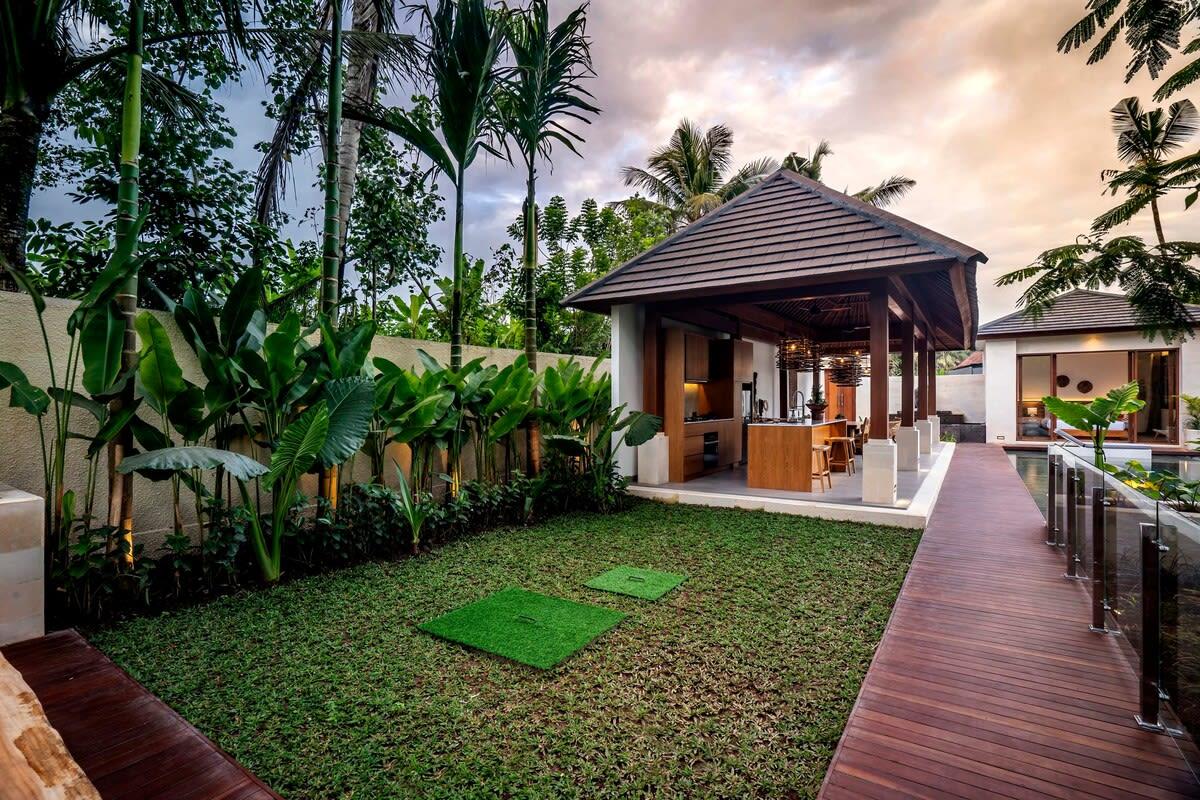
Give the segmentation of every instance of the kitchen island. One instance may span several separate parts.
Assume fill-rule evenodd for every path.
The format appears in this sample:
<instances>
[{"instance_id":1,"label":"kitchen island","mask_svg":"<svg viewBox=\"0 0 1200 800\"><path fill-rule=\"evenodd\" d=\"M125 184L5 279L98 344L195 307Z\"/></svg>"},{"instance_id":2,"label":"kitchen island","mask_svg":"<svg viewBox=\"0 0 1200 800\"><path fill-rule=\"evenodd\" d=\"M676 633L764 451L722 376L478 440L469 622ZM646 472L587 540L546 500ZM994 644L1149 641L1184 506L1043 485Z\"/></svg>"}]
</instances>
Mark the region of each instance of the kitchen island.
<instances>
[{"instance_id":1,"label":"kitchen island","mask_svg":"<svg viewBox=\"0 0 1200 800\"><path fill-rule=\"evenodd\" d=\"M748 427L747 454L747 486L753 488L808 492L813 491L813 446L827 443L830 437L846 436L846 419L815 423L806 423L787 421L750 423Z\"/></svg>"}]
</instances>

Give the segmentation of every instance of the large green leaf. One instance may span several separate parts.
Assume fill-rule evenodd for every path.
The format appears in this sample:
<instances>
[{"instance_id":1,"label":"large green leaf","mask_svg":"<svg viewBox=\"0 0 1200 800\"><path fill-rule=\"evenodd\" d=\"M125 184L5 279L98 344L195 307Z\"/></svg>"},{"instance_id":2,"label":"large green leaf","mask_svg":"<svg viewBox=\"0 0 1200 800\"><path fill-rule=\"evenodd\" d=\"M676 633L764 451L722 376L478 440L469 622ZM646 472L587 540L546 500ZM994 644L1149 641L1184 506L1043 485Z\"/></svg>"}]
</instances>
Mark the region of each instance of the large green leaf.
<instances>
[{"instance_id":1,"label":"large green leaf","mask_svg":"<svg viewBox=\"0 0 1200 800\"><path fill-rule=\"evenodd\" d=\"M140 405L141 400L135 400L133 404L122 407L114 413L106 417L95 435L91 437L87 453L87 458L92 458L102 450L106 445L117 437L134 418Z\"/></svg>"},{"instance_id":2,"label":"large green leaf","mask_svg":"<svg viewBox=\"0 0 1200 800\"><path fill-rule=\"evenodd\" d=\"M103 307L113 300L127 279L136 273L141 263L140 257L133 255L140 232L149 211L149 206L145 206L134 222L129 236L118 238L116 246L105 267L93 282L68 320L68 332L73 335L77 329L94 311Z\"/></svg>"},{"instance_id":3,"label":"large green leaf","mask_svg":"<svg viewBox=\"0 0 1200 800\"><path fill-rule=\"evenodd\" d=\"M264 481L268 489L281 482L287 487L292 486L297 478L312 467L324 443L329 427L329 412L325 402L320 401L284 429L279 444L272 457L269 471Z\"/></svg>"},{"instance_id":4,"label":"large green leaf","mask_svg":"<svg viewBox=\"0 0 1200 800\"><path fill-rule=\"evenodd\" d=\"M230 292L220 313L220 338L226 353L232 353L239 349L240 343L249 332L253 336L251 328L256 312L261 309L263 301L263 282L261 269L253 268L242 274Z\"/></svg>"},{"instance_id":5,"label":"large green leaf","mask_svg":"<svg viewBox=\"0 0 1200 800\"><path fill-rule=\"evenodd\" d=\"M121 370L125 328L124 318L114 303L110 302L90 316L82 332L81 345L84 368L83 385L86 391L93 396L105 394L117 380Z\"/></svg>"},{"instance_id":6,"label":"large green leaf","mask_svg":"<svg viewBox=\"0 0 1200 800\"><path fill-rule=\"evenodd\" d=\"M60 404L69 404L74 408L80 408L88 412L98 421L104 420L109 412L106 405L73 390L68 391L59 387L51 387L48 391L49 395Z\"/></svg>"},{"instance_id":7,"label":"large green leaf","mask_svg":"<svg viewBox=\"0 0 1200 800\"><path fill-rule=\"evenodd\" d=\"M206 416L205 393L196 385L187 383L185 390L174 398L168 406L167 413L168 420L173 428L187 441L193 442L202 439L211 419Z\"/></svg>"},{"instance_id":8,"label":"large green leaf","mask_svg":"<svg viewBox=\"0 0 1200 800\"><path fill-rule=\"evenodd\" d=\"M137 317L135 325L142 344L139 367L139 376L149 404L161 414L165 414L171 402L187 388L182 372L175 358L170 339L164 327L153 314L147 311Z\"/></svg>"},{"instance_id":9,"label":"large green leaf","mask_svg":"<svg viewBox=\"0 0 1200 800\"><path fill-rule=\"evenodd\" d=\"M247 481L268 473L268 468L246 455L216 448L197 446L183 447L173 447L136 454L124 458L117 468L121 473L146 470L157 471L163 470L172 471L195 469L207 470L222 467L237 480Z\"/></svg>"},{"instance_id":10,"label":"large green leaf","mask_svg":"<svg viewBox=\"0 0 1200 800\"><path fill-rule=\"evenodd\" d=\"M1043 399L1047 411L1073 428L1080 430L1090 430L1101 421L1085 406L1078 403L1067 401L1061 398L1046 395Z\"/></svg>"},{"instance_id":11,"label":"large green leaf","mask_svg":"<svg viewBox=\"0 0 1200 800\"><path fill-rule=\"evenodd\" d=\"M661 429L662 419L655 415L640 411L630 413L622 422L621 427L627 428L623 440L624 444L631 447L636 447L650 440Z\"/></svg>"},{"instance_id":12,"label":"large green leaf","mask_svg":"<svg viewBox=\"0 0 1200 800\"><path fill-rule=\"evenodd\" d=\"M319 455L322 464L327 467L341 464L361 449L369 431L374 411L374 385L368 377L354 377L331 381L324 387L323 398L328 408L329 422L328 431Z\"/></svg>"},{"instance_id":13,"label":"large green leaf","mask_svg":"<svg viewBox=\"0 0 1200 800\"><path fill-rule=\"evenodd\" d=\"M31 384L21 369L10 362L0 361L0 391L11 386L10 406L23 408L27 412L36 416L40 416L45 413L50 404L50 398L45 392Z\"/></svg>"}]
</instances>

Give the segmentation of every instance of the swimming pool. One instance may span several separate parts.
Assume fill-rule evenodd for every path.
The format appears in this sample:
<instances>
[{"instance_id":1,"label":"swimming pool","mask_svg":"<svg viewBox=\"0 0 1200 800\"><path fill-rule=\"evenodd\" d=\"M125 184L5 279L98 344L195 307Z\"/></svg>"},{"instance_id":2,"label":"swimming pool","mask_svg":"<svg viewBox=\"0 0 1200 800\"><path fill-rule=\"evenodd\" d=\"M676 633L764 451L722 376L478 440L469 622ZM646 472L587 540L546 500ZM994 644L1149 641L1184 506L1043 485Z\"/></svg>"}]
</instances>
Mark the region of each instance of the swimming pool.
<instances>
[{"instance_id":1,"label":"swimming pool","mask_svg":"<svg viewBox=\"0 0 1200 800\"><path fill-rule=\"evenodd\" d=\"M1045 452L1031 451L1009 451L1008 455L1016 470L1028 488L1045 518L1046 512L1048 473L1048 460ZM1174 472L1187 480L1200 480L1200 455L1162 454L1157 453L1152 455L1149 464L1142 462L1147 468Z\"/></svg>"}]
</instances>

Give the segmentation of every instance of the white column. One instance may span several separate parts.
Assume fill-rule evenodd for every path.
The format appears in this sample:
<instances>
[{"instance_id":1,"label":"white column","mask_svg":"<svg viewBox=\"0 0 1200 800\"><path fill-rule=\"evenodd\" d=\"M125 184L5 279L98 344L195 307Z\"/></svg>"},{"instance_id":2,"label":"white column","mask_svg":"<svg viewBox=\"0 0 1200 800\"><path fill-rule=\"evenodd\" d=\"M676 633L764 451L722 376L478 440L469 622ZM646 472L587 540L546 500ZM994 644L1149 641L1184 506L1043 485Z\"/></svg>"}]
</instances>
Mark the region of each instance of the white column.
<instances>
[{"instance_id":1,"label":"white column","mask_svg":"<svg viewBox=\"0 0 1200 800\"><path fill-rule=\"evenodd\" d=\"M644 308L639 305L619 305L612 308L610 321L611 329L611 346L612 408L626 405L626 411L643 410L643 338ZM636 451L619 443L622 434L614 435L613 446L617 454L616 461L620 475L634 477L637 473L637 458Z\"/></svg>"},{"instance_id":2,"label":"white column","mask_svg":"<svg viewBox=\"0 0 1200 800\"><path fill-rule=\"evenodd\" d=\"M935 414L929 417L930 431L930 448L927 452L931 452L933 444L939 442L941 437L940 430L940 418Z\"/></svg>"},{"instance_id":3,"label":"white column","mask_svg":"<svg viewBox=\"0 0 1200 800\"><path fill-rule=\"evenodd\" d=\"M896 439L898 469L902 471L916 471L919 467L919 456L921 444L921 435L919 429L915 427L900 427L897 432Z\"/></svg>"},{"instance_id":4,"label":"white column","mask_svg":"<svg viewBox=\"0 0 1200 800\"><path fill-rule=\"evenodd\" d=\"M928 419L916 419L914 425L919 437L918 447L920 453L932 453L933 433L933 423Z\"/></svg>"},{"instance_id":5,"label":"white column","mask_svg":"<svg viewBox=\"0 0 1200 800\"><path fill-rule=\"evenodd\" d=\"M44 505L41 497L0 484L0 599L0 645L16 642L44 635L44 530L43 523Z\"/></svg>"},{"instance_id":6,"label":"white column","mask_svg":"<svg viewBox=\"0 0 1200 800\"><path fill-rule=\"evenodd\" d=\"M897 445L889 439L871 439L863 445L863 502L884 505L895 505L897 497Z\"/></svg>"}]
</instances>

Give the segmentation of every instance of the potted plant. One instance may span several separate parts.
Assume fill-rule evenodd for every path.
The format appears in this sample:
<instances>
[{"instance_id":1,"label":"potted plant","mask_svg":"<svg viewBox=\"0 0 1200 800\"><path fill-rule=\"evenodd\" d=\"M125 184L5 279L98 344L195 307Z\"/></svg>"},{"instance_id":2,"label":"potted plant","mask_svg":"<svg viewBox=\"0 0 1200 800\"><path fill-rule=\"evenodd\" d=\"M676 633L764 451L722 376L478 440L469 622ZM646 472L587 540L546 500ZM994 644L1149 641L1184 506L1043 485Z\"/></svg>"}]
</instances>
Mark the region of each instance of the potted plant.
<instances>
[{"instance_id":1,"label":"potted plant","mask_svg":"<svg viewBox=\"0 0 1200 800\"><path fill-rule=\"evenodd\" d=\"M823 395L821 383L814 381L811 399L805 404L812 414L812 423L818 423L823 421L824 412L828 406Z\"/></svg>"},{"instance_id":2,"label":"potted plant","mask_svg":"<svg viewBox=\"0 0 1200 800\"><path fill-rule=\"evenodd\" d=\"M1185 408L1185 419L1184 442L1200 449L1200 395L1181 394L1180 398Z\"/></svg>"}]
</instances>

